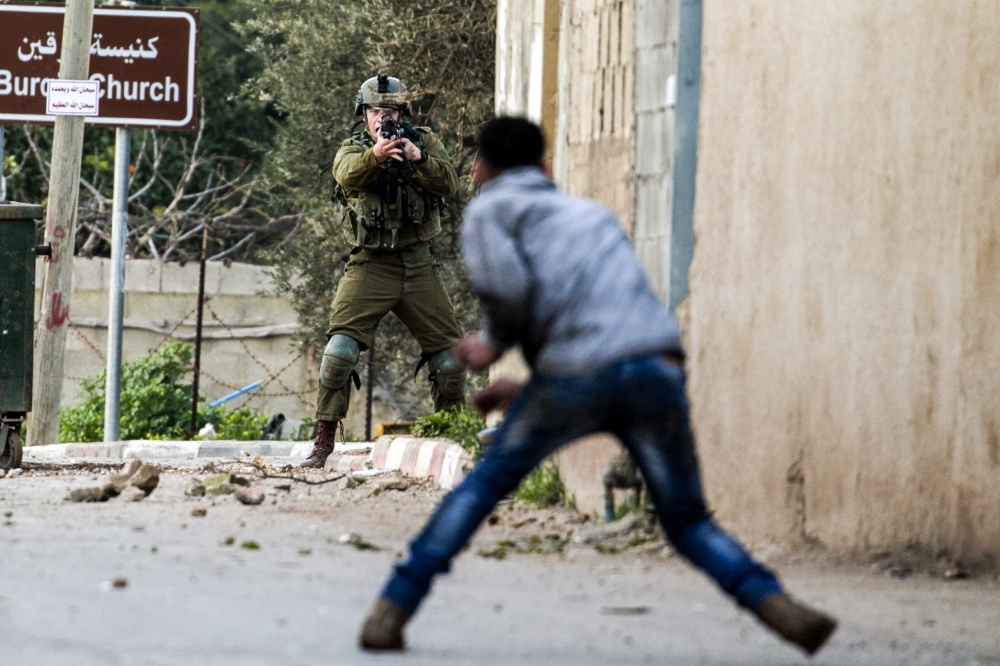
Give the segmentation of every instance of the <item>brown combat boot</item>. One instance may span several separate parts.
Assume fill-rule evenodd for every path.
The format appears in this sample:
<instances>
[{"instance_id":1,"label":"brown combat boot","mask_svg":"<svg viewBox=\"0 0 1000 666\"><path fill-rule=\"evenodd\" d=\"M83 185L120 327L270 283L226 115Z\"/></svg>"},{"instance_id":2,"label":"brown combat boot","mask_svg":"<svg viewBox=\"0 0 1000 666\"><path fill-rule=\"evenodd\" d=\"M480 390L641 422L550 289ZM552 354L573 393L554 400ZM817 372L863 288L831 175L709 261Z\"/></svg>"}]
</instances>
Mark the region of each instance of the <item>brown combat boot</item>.
<instances>
[{"instance_id":1,"label":"brown combat boot","mask_svg":"<svg viewBox=\"0 0 1000 666\"><path fill-rule=\"evenodd\" d=\"M333 421L321 421L318 422L316 439L314 448L309 457L299 465L303 468L315 468L322 469L329 455L333 452L334 448L337 422Z\"/></svg>"},{"instance_id":2,"label":"brown combat boot","mask_svg":"<svg viewBox=\"0 0 1000 666\"><path fill-rule=\"evenodd\" d=\"M837 627L836 620L793 600L787 594L772 594L764 599L758 611L758 615L763 623L790 642L797 645L810 655L819 650Z\"/></svg>"},{"instance_id":3,"label":"brown combat boot","mask_svg":"<svg viewBox=\"0 0 1000 666\"><path fill-rule=\"evenodd\" d=\"M396 651L404 649L403 628L412 615L388 600L380 598L375 604L366 619L362 629L359 642L362 649L385 651L391 650Z\"/></svg>"}]
</instances>

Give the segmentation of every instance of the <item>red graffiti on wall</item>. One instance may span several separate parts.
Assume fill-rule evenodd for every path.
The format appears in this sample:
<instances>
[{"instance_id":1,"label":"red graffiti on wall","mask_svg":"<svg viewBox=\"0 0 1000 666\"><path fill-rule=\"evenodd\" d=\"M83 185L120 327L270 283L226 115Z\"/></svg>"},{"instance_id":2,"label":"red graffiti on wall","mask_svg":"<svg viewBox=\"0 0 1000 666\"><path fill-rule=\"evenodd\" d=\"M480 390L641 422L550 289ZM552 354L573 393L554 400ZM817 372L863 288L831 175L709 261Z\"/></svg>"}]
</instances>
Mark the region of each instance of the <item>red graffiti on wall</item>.
<instances>
[{"instance_id":1,"label":"red graffiti on wall","mask_svg":"<svg viewBox=\"0 0 1000 666\"><path fill-rule=\"evenodd\" d=\"M46 327L49 331L65 324L69 317L69 306L62 306L62 292L55 292L52 294L51 307L46 322Z\"/></svg>"}]
</instances>

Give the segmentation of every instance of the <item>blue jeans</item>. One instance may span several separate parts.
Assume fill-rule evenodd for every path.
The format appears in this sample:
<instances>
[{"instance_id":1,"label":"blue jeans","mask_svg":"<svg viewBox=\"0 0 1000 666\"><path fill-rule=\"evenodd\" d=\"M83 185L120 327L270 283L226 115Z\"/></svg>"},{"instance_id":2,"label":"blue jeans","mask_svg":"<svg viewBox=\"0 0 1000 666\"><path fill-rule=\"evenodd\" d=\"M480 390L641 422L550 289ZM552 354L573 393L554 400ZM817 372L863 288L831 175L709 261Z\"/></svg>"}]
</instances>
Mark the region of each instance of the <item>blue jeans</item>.
<instances>
[{"instance_id":1,"label":"blue jeans","mask_svg":"<svg viewBox=\"0 0 1000 666\"><path fill-rule=\"evenodd\" d=\"M420 535L411 542L410 559L400 564L382 592L382 597L413 613L428 592L434 575L447 572L452 560L499 501L506 497L535 466L568 442L602 430L618 436L634 458L644 478L666 535L675 550L710 576L741 605L755 612L765 597L783 590L774 574L752 559L739 543L717 526L710 518L704 500L684 389L685 371L655 355L614 362L585 375L563 376L535 375L507 410L507 417L484 456L462 483L445 497Z\"/></svg>"}]
</instances>

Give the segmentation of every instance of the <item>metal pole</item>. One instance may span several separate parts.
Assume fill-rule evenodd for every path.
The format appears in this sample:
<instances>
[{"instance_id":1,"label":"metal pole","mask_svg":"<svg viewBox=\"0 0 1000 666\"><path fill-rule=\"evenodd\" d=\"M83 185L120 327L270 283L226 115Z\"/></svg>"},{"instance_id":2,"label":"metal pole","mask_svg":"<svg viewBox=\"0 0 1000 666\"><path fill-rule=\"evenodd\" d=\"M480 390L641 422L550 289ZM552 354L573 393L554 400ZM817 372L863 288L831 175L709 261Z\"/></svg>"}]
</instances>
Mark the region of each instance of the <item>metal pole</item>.
<instances>
[{"instance_id":1,"label":"metal pole","mask_svg":"<svg viewBox=\"0 0 1000 666\"><path fill-rule=\"evenodd\" d=\"M199 284L197 307L194 371L192 391L192 405L190 433L192 437L197 434L197 414L199 391L200 365L203 321L203 309L205 293L205 280L208 234L208 224L203 227L202 245L200 261Z\"/></svg>"},{"instance_id":2,"label":"metal pole","mask_svg":"<svg viewBox=\"0 0 1000 666\"><path fill-rule=\"evenodd\" d=\"M4 144L5 132L5 127L0 124L0 202L5 202L7 199L7 195L6 178L3 174L3 166L5 158L5 148Z\"/></svg>"},{"instance_id":3,"label":"metal pole","mask_svg":"<svg viewBox=\"0 0 1000 666\"><path fill-rule=\"evenodd\" d=\"M373 397L375 366L374 358L375 356L375 338L373 334L372 342L367 354L367 386L366 409L365 432L365 441L372 441Z\"/></svg>"},{"instance_id":4,"label":"metal pole","mask_svg":"<svg viewBox=\"0 0 1000 666\"><path fill-rule=\"evenodd\" d=\"M124 301L126 241L127 237L129 173L130 157L130 134L128 129L118 127L116 131L111 250L110 289L109 307L104 439L107 443L119 440L123 317Z\"/></svg>"},{"instance_id":5,"label":"metal pole","mask_svg":"<svg viewBox=\"0 0 1000 666\"><path fill-rule=\"evenodd\" d=\"M672 208L669 307L672 313L689 294L688 272L694 256L693 216L694 212L697 158L697 144L700 90L703 0L682 0L679 11L677 95L675 117L673 204Z\"/></svg>"}]
</instances>

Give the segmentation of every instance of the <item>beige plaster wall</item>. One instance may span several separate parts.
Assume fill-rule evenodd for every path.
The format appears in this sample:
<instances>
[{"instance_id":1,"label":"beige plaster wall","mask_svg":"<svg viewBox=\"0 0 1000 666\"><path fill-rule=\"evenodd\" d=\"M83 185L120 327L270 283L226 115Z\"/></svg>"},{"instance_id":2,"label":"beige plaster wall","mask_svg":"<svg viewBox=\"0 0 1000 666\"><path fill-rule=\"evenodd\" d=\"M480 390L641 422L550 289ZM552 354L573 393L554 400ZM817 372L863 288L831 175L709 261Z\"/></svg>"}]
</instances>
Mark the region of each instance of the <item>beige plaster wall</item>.
<instances>
[{"instance_id":1,"label":"beige plaster wall","mask_svg":"<svg viewBox=\"0 0 1000 666\"><path fill-rule=\"evenodd\" d=\"M709 495L720 519L750 542L814 540L836 551L896 551L909 547L973 564L996 564L1000 553L1000 101L1000 16L995 3L959 0L801 2L797 0L712 0L705 2L702 91L695 223L696 249L691 275L689 348L691 401Z\"/></svg>"},{"instance_id":2,"label":"beige plaster wall","mask_svg":"<svg viewBox=\"0 0 1000 666\"><path fill-rule=\"evenodd\" d=\"M246 404L267 413L283 412L289 418L313 417L318 366L316 350L299 348L291 337L299 325L289 302L271 294L271 284L264 267L241 264L224 265L213 261L206 266L207 305L225 325L215 320L207 308L204 313L201 392L212 401L258 380L275 379L257 391L228 403L229 407ZM193 345L198 285L198 264L181 265L150 260L130 260L126 262L125 325L123 331L123 360L134 361L162 343L168 335ZM81 401L79 379L94 377L106 368L109 260L74 258L73 290L63 385L63 406L73 406ZM40 274L35 285L42 284Z\"/></svg>"}]
</instances>

